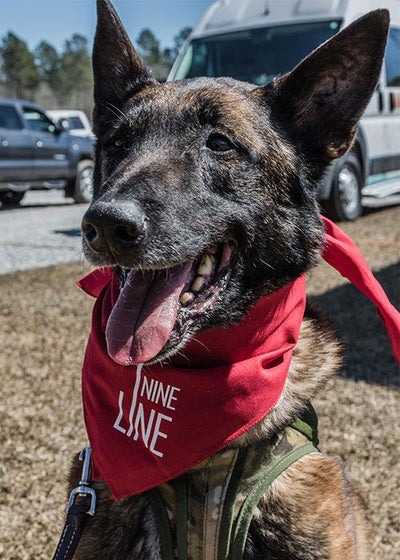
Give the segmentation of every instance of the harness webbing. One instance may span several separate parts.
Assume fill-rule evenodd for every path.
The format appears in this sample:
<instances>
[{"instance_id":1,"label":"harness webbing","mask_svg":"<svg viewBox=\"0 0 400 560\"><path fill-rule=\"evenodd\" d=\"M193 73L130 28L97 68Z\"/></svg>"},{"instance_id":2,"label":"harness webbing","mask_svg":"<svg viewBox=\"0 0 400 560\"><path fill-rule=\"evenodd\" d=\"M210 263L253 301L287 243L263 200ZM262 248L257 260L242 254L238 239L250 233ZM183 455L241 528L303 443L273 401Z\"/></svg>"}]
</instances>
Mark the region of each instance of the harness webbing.
<instances>
[{"instance_id":1,"label":"harness webbing","mask_svg":"<svg viewBox=\"0 0 400 560\"><path fill-rule=\"evenodd\" d=\"M317 418L311 404L304 414L272 439L258 442L256 447L223 450L174 480L149 492L154 514L160 537L162 560L242 560L250 524L257 506L262 496L281 473L306 454L317 451Z\"/></svg>"}]
</instances>

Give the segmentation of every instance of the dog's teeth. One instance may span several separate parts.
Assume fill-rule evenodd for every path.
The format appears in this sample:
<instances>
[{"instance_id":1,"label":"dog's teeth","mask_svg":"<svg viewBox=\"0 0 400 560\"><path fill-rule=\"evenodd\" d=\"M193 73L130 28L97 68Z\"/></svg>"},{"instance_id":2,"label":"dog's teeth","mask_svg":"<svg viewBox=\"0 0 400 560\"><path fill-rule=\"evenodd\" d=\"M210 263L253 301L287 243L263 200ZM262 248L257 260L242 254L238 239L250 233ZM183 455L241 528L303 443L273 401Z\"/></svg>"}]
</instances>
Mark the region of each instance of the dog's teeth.
<instances>
[{"instance_id":1,"label":"dog's teeth","mask_svg":"<svg viewBox=\"0 0 400 560\"><path fill-rule=\"evenodd\" d=\"M204 276L208 276L212 274L213 270L213 260L215 263L215 258L211 255L205 254L203 256L197 271L198 275Z\"/></svg>"},{"instance_id":2,"label":"dog's teeth","mask_svg":"<svg viewBox=\"0 0 400 560\"><path fill-rule=\"evenodd\" d=\"M194 299L194 294L190 292L185 292L181 295L180 300L180 302L184 305L186 305L193 301Z\"/></svg>"},{"instance_id":3,"label":"dog's teeth","mask_svg":"<svg viewBox=\"0 0 400 560\"><path fill-rule=\"evenodd\" d=\"M199 276L197 276L194 281L191 285L191 289L195 292L199 292L203 287L205 283L205 281L203 277Z\"/></svg>"}]
</instances>

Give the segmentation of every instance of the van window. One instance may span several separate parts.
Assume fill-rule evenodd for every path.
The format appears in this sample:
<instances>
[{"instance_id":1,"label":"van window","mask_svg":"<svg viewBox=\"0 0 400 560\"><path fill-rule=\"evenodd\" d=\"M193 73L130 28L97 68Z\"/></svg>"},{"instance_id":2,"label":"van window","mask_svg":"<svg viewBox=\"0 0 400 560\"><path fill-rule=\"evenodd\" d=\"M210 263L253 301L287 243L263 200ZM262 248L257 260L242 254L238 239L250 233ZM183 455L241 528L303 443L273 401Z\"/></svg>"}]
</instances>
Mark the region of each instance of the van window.
<instances>
[{"instance_id":1,"label":"van window","mask_svg":"<svg viewBox=\"0 0 400 560\"><path fill-rule=\"evenodd\" d=\"M400 87L400 29L392 28L391 27L389 35L386 56L386 63L387 85L394 87Z\"/></svg>"},{"instance_id":2,"label":"van window","mask_svg":"<svg viewBox=\"0 0 400 560\"><path fill-rule=\"evenodd\" d=\"M333 36L340 28L340 20L333 20L321 22L311 22L244 30L242 31L193 39L189 45L173 79L180 79L204 76L215 77L226 76L260 85L268 83L275 77L289 71L307 55L318 46Z\"/></svg>"},{"instance_id":3,"label":"van window","mask_svg":"<svg viewBox=\"0 0 400 560\"><path fill-rule=\"evenodd\" d=\"M17 112L13 107L5 105L0 105L0 128L11 130L21 130L23 127Z\"/></svg>"}]
</instances>

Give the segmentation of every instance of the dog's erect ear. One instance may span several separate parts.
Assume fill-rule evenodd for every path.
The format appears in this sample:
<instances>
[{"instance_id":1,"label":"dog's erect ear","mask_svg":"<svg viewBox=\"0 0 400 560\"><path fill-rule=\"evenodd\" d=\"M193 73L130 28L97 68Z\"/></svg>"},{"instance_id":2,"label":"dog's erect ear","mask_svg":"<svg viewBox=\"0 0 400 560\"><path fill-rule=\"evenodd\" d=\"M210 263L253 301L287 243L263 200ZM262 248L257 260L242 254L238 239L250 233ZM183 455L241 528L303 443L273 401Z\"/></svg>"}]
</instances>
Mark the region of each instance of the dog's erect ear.
<instances>
[{"instance_id":1,"label":"dog's erect ear","mask_svg":"<svg viewBox=\"0 0 400 560\"><path fill-rule=\"evenodd\" d=\"M294 139L309 157L321 158L324 164L345 154L350 147L356 131L358 121L364 111L377 84L384 54L389 24L389 11L380 9L369 13L353 23L313 52L288 74L276 80L273 84L253 90L253 95L267 99L278 105L278 109L289 128L293 127Z\"/></svg>"},{"instance_id":2,"label":"dog's erect ear","mask_svg":"<svg viewBox=\"0 0 400 560\"><path fill-rule=\"evenodd\" d=\"M114 8L109 0L97 0L97 15L98 19L93 51L94 93L95 108L93 118L95 130L106 116L107 111L118 110L122 103L146 84L153 81L144 64L135 50Z\"/></svg>"}]
</instances>

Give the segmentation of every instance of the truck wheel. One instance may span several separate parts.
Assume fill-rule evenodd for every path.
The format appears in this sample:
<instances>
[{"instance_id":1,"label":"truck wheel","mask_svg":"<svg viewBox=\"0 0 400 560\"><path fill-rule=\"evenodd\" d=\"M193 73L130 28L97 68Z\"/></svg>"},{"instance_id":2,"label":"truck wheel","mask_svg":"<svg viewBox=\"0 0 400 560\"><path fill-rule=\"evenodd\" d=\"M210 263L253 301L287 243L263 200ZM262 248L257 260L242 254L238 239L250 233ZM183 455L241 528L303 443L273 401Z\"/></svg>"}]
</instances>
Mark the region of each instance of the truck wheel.
<instances>
[{"instance_id":1,"label":"truck wheel","mask_svg":"<svg viewBox=\"0 0 400 560\"><path fill-rule=\"evenodd\" d=\"M362 176L361 166L359 160L355 154L350 151L343 160L339 161L334 176L331 194L329 200L323 202L323 205L329 217L338 221L353 221L360 217L363 210L361 202Z\"/></svg>"},{"instance_id":2,"label":"truck wheel","mask_svg":"<svg viewBox=\"0 0 400 560\"><path fill-rule=\"evenodd\" d=\"M92 160L83 160L78 163L77 169L77 173L75 179L73 180L74 184L73 194L72 195L75 202L80 203L87 203L91 202L92 198L93 190L93 172L94 164Z\"/></svg>"},{"instance_id":3,"label":"truck wheel","mask_svg":"<svg viewBox=\"0 0 400 560\"><path fill-rule=\"evenodd\" d=\"M0 192L0 202L1 202L3 206L15 206L19 204L23 198L25 194L25 192L24 192L5 191L7 192Z\"/></svg>"}]
</instances>

